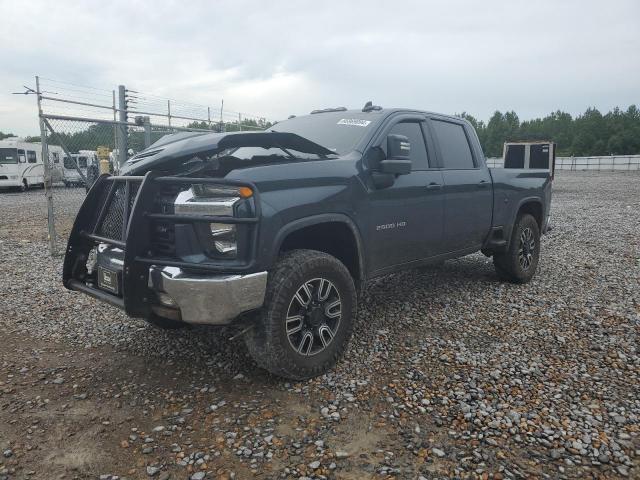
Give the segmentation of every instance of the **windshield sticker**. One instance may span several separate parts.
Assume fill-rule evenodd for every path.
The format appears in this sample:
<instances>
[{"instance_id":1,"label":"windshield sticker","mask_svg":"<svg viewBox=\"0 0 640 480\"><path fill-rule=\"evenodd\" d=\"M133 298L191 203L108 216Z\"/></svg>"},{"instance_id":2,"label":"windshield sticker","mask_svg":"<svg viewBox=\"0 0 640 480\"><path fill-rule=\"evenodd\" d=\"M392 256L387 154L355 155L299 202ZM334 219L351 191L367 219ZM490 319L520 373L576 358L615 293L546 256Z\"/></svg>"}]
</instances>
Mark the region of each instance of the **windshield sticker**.
<instances>
[{"instance_id":1,"label":"windshield sticker","mask_svg":"<svg viewBox=\"0 0 640 480\"><path fill-rule=\"evenodd\" d=\"M346 125L362 127L366 127L372 122L368 120L354 119L342 119L337 122L338 125Z\"/></svg>"}]
</instances>

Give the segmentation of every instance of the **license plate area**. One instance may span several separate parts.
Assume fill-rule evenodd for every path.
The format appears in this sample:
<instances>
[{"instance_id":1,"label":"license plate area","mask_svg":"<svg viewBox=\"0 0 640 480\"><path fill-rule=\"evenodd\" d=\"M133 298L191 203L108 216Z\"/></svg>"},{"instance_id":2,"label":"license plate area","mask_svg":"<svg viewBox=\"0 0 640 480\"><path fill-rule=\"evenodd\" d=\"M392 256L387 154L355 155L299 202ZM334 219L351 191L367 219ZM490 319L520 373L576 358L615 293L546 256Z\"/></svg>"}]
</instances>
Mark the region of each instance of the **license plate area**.
<instances>
[{"instance_id":1,"label":"license plate area","mask_svg":"<svg viewBox=\"0 0 640 480\"><path fill-rule=\"evenodd\" d=\"M100 266L98 266L97 271L97 280L99 288L107 291L116 295L120 295L120 272Z\"/></svg>"}]
</instances>

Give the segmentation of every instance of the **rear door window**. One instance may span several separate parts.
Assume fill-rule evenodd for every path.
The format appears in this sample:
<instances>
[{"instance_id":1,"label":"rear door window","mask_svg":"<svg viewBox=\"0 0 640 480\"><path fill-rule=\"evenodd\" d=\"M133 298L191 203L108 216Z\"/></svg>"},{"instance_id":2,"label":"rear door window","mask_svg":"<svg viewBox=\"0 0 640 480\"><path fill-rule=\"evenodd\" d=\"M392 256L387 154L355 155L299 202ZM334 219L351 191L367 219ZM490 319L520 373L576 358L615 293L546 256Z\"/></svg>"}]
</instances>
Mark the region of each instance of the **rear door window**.
<instances>
[{"instance_id":1,"label":"rear door window","mask_svg":"<svg viewBox=\"0 0 640 480\"><path fill-rule=\"evenodd\" d=\"M389 134L396 134L405 136L409 139L410 145L410 159L412 163L412 170L425 170L429 168L428 158L424 139L420 125L418 122L402 122L393 126L389 132Z\"/></svg>"},{"instance_id":2,"label":"rear door window","mask_svg":"<svg viewBox=\"0 0 640 480\"><path fill-rule=\"evenodd\" d=\"M471 169L475 168L472 152L463 126L459 124L455 123L437 120L432 120L432 126L438 141L442 158L443 169Z\"/></svg>"}]
</instances>

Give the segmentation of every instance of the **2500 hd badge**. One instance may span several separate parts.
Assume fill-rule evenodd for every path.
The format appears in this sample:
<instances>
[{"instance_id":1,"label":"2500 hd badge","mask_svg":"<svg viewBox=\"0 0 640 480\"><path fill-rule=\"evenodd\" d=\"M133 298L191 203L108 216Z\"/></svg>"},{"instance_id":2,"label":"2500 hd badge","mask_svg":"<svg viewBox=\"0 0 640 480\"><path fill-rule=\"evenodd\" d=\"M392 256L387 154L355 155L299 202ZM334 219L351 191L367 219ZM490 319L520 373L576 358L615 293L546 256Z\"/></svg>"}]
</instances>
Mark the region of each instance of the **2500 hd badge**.
<instances>
[{"instance_id":1,"label":"2500 hd badge","mask_svg":"<svg viewBox=\"0 0 640 480\"><path fill-rule=\"evenodd\" d=\"M407 223L406 221L399 221L401 222L396 222L387 224L377 225L376 227L376 231L389 230L389 229L402 228L406 227Z\"/></svg>"}]
</instances>

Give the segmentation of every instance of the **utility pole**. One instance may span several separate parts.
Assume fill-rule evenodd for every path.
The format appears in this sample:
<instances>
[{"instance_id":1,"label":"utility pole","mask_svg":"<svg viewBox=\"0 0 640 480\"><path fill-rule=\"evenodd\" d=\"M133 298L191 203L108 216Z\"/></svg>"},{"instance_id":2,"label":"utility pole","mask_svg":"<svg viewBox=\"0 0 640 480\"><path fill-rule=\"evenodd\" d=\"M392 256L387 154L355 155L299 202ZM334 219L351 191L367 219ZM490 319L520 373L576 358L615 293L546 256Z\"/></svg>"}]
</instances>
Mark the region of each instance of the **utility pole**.
<instances>
[{"instance_id":1,"label":"utility pole","mask_svg":"<svg viewBox=\"0 0 640 480\"><path fill-rule=\"evenodd\" d=\"M151 144L151 128L150 117L148 116L144 116L143 118L144 134L144 142L145 148L148 148Z\"/></svg>"},{"instance_id":2,"label":"utility pole","mask_svg":"<svg viewBox=\"0 0 640 480\"><path fill-rule=\"evenodd\" d=\"M35 77L36 82L37 104L38 108L41 137L42 157L44 169L44 174L45 194L47 206L48 218L48 230L50 253L54 257L57 252L55 224L55 220L53 207L52 190L51 168L48 149L46 128L44 122L41 101L41 94L39 76Z\"/></svg>"},{"instance_id":3,"label":"utility pole","mask_svg":"<svg viewBox=\"0 0 640 480\"><path fill-rule=\"evenodd\" d=\"M126 89L124 85L119 85L118 89L119 111L119 123L117 127L119 131L117 148L118 152L118 161L121 167L127 160L128 140L128 128L127 124L128 120L127 110Z\"/></svg>"},{"instance_id":4,"label":"utility pole","mask_svg":"<svg viewBox=\"0 0 640 480\"><path fill-rule=\"evenodd\" d=\"M225 131L224 121L223 120L223 110L224 102L223 98L221 102L220 117L220 131L223 132Z\"/></svg>"}]
</instances>

